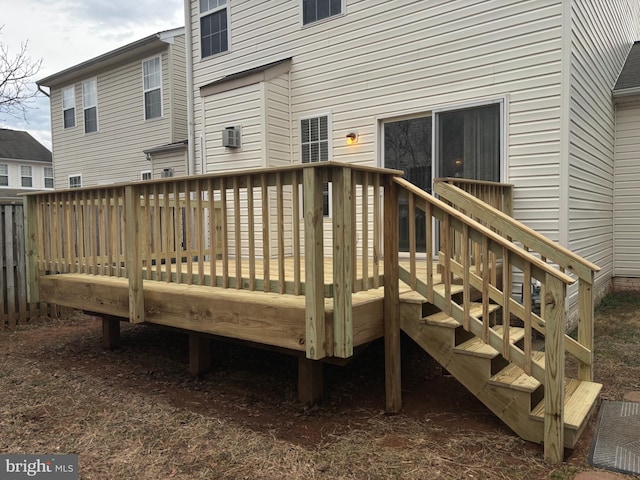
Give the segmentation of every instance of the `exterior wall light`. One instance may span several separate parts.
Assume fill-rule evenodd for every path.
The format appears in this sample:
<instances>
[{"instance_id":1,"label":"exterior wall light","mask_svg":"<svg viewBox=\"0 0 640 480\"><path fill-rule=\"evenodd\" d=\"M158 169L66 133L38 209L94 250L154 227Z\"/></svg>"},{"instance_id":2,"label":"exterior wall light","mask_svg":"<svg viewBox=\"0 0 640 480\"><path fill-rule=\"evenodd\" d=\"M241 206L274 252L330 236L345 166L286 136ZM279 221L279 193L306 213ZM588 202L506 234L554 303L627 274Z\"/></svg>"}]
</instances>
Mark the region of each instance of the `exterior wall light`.
<instances>
[{"instance_id":1,"label":"exterior wall light","mask_svg":"<svg viewBox=\"0 0 640 480\"><path fill-rule=\"evenodd\" d=\"M347 145L351 145L357 143L358 139L358 135L357 132L351 132L346 135L347 143Z\"/></svg>"}]
</instances>

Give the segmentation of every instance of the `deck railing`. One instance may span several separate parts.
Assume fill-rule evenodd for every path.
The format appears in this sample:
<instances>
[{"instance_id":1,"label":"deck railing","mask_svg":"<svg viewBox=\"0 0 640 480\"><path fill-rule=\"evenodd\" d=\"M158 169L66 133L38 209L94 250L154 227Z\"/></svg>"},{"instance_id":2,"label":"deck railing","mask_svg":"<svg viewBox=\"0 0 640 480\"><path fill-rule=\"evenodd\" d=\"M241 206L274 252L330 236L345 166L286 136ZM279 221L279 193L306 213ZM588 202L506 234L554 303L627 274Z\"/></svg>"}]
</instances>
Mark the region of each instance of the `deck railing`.
<instances>
[{"instance_id":1,"label":"deck railing","mask_svg":"<svg viewBox=\"0 0 640 480\"><path fill-rule=\"evenodd\" d=\"M143 281L159 281L306 296L311 317L308 321L307 353L310 358L322 358L330 351L333 356L351 356L349 316L352 293L382 286L384 274L381 270L383 178L399 172L325 162L311 165L156 180L119 185L64 190L28 195L26 203L32 222L29 230L32 259L31 279L36 281L39 274L60 273L80 273L128 278L130 286L130 319L137 322L144 321ZM333 298L335 346L323 346L325 298ZM324 256L333 257L333 271L324 272Z\"/></svg>"},{"instance_id":2,"label":"deck railing","mask_svg":"<svg viewBox=\"0 0 640 480\"><path fill-rule=\"evenodd\" d=\"M409 269L400 269L399 278L425 296L427 300L460 322L463 327L497 350L505 359L513 362L544 385L545 393L545 453L547 458L562 457L560 452L564 443L564 421L563 417L565 352L570 353L586 366L592 366L592 348L565 335L565 299L568 285L575 281L572 277L548 264L525 249L521 248L508 239L477 222L462 212L431 196L401 178L395 178L402 196L408 197L410 230L418 209L425 213L427 221L426 241L427 249L423 259L412 252ZM521 305L512 296L513 274L519 272L528 286L535 279L543 285L545 307L539 315L533 311L530 296L525 288L525 300ZM537 360L532 347L534 331L544 334L544 362ZM482 293L481 315L472 315L470 292L474 289ZM514 321L524 328L522 348L515 344L510 333ZM501 318L494 326L489 303L500 306ZM420 278L416 273L420 261L425 261L426 279ZM432 267L434 250L438 252L439 275ZM462 299L456 299L453 293L456 284L462 285ZM508 233L506 224L499 223L496 229ZM500 212L485 204L485 208L493 212ZM469 212L467 203L461 207ZM433 238L438 242L434 249Z\"/></svg>"}]
</instances>

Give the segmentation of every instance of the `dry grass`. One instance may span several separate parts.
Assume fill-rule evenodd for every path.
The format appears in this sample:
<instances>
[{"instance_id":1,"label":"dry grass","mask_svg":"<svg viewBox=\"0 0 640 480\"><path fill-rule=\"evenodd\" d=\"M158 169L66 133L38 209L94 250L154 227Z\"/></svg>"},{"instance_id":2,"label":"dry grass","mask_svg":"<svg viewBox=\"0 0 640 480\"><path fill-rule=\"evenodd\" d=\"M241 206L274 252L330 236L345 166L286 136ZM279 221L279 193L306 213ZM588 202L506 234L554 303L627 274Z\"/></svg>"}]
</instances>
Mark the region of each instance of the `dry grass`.
<instances>
[{"instance_id":1,"label":"dry grass","mask_svg":"<svg viewBox=\"0 0 640 480\"><path fill-rule=\"evenodd\" d=\"M428 407L394 416L383 414L380 349L375 348L348 368L327 368L328 397L322 409L302 410L295 402L295 363L287 357L225 345L217 346L214 371L199 381L186 377L186 340L180 335L151 328L128 327L123 330L123 349L108 353L100 349L100 323L95 319L77 316L61 321L50 321L0 334L0 450L4 453L79 453L81 478L88 479L423 479L568 479L588 467L589 430L566 463L557 469L543 464L541 447L521 441L456 388L453 379L437 380L433 365L408 346L402 361L407 403L426 402ZM608 296L597 312L597 380L604 383L603 398L620 399L628 390L640 390L640 296Z\"/></svg>"}]
</instances>

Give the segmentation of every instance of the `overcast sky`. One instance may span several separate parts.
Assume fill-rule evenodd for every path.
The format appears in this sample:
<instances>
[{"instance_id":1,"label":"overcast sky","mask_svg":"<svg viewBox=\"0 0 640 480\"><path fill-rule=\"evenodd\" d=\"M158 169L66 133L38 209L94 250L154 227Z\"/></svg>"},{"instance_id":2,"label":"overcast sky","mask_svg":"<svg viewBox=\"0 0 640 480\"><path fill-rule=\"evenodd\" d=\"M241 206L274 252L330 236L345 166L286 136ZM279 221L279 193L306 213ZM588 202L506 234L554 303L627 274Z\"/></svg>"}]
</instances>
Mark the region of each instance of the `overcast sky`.
<instances>
[{"instance_id":1,"label":"overcast sky","mask_svg":"<svg viewBox=\"0 0 640 480\"><path fill-rule=\"evenodd\" d=\"M4 25L0 34L0 43L9 48L9 56L13 57L20 51L21 43L28 40L27 53L32 60L42 59L42 66L34 80L40 79L154 33L184 25L183 0L58 0L54 1L18 0L0 0L0 26ZM0 127L27 131L47 147L51 149L49 99L41 94L27 111L26 120L0 114Z\"/></svg>"}]
</instances>

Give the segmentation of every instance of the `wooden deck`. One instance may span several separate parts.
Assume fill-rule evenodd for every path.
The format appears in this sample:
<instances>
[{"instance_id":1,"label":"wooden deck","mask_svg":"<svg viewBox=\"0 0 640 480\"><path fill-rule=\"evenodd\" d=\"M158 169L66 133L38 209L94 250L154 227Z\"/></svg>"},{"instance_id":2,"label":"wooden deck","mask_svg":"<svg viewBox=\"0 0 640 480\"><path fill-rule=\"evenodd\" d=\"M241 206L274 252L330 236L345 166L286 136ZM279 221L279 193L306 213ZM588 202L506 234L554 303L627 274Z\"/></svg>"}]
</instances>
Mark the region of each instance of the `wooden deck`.
<instances>
[{"instance_id":1,"label":"wooden deck","mask_svg":"<svg viewBox=\"0 0 640 480\"><path fill-rule=\"evenodd\" d=\"M513 186L471 181L435 182L435 190L447 204L400 178L401 172L321 161L317 164L157 180L27 195L25 202L27 273L31 302L45 301L102 315L106 347L116 344L121 319L179 329L190 335L190 371L196 375L209 366L209 337L228 338L290 353L299 358L299 391L301 402L314 402L322 397L322 361L347 362L359 347L384 336L385 344L386 409L392 413L401 410L400 331L406 332L524 439L545 443L545 459L554 464L562 461L563 447L573 448L594 406L599 388L593 381L593 280L598 267L552 242L511 218ZM578 282L578 339L565 335L568 285ZM578 361L578 378L571 382L564 375L565 355L571 355ZM529 287L539 282L543 304L536 310ZM330 215L323 210L325 185L331 184ZM544 359L534 350L533 338L544 338ZM513 293L522 285L522 298ZM399 254L401 243L409 252Z\"/></svg>"}]
</instances>

